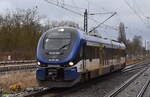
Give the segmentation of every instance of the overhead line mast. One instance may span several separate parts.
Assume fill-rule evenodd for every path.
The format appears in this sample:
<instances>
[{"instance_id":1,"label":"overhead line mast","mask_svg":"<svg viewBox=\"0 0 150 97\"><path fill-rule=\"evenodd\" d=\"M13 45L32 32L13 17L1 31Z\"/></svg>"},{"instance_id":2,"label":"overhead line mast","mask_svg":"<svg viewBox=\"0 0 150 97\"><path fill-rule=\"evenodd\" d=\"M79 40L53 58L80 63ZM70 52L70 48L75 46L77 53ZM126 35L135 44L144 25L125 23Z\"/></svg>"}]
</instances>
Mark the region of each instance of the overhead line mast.
<instances>
[{"instance_id":1,"label":"overhead line mast","mask_svg":"<svg viewBox=\"0 0 150 97\"><path fill-rule=\"evenodd\" d=\"M84 31L88 34L93 31L99 27L112 17L118 13L116 12L112 13L114 12L101 13L91 13L89 14L87 10L88 9L85 9L84 16ZM92 29L93 30L88 31L88 15L96 15L97 14L112 14L112 15L98 25Z\"/></svg>"},{"instance_id":2,"label":"overhead line mast","mask_svg":"<svg viewBox=\"0 0 150 97\"><path fill-rule=\"evenodd\" d=\"M84 30L88 35L88 13L87 9L85 9L84 16Z\"/></svg>"}]
</instances>

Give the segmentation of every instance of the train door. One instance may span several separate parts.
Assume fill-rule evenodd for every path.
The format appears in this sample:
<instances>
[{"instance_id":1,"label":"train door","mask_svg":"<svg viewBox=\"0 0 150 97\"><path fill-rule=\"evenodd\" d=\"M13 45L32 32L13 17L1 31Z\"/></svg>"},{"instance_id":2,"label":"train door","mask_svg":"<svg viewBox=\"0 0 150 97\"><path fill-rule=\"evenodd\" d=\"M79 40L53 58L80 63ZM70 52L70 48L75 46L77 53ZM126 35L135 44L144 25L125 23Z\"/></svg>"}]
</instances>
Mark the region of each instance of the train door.
<instances>
[{"instance_id":1,"label":"train door","mask_svg":"<svg viewBox=\"0 0 150 97\"><path fill-rule=\"evenodd\" d=\"M104 64L104 58L103 60L104 56L104 46L105 45L101 44L99 46L99 75L101 75L103 70Z\"/></svg>"},{"instance_id":2,"label":"train door","mask_svg":"<svg viewBox=\"0 0 150 97\"><path fill-rule=\"evenodd\" d=\"M86 55L85 49L85 45L82 45L80 49L80 51L78 55L79 58L80 56L80 70L81 72L85 72L86 66L86 57L85 53Z\"/></svg>"},{"instance_id":3,"label":"train door","mask_svg":"<svg viewBox=\"0 0 150 97\"><path fill-rule=\"evenodd\" d=\"M85 50L86 52L85 48L85 44L82 48L82 69L84 73L86 70L86 54Z\"/></svg>"}]
</instances>

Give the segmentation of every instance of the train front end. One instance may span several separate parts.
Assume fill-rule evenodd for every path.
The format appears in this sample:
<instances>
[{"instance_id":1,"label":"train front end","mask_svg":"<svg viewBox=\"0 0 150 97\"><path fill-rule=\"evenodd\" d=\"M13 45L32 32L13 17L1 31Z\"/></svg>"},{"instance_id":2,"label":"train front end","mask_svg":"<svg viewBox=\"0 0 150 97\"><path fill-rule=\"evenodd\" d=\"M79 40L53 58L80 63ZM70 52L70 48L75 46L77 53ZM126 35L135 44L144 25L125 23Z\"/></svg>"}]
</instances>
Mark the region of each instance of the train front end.
<instances>
[{"instance_id":1,"label":"train front end","mask_svg":"<svg viewBox=\"0 0 150 97\"><path fill-rule=\"evenodd\" d=\"M81 39L79 34L76 29L70 28L54 28L56 29L49 30L42 35L39 41L37 49L37 59L39 67L38 68L36 71L36 77L40 85L48 87L70 87L79 82L80 78L80 74L77 69L78 68L74 66L76 63L76 58L78 51L79 53L81 43Z\"/></svg>"}]
</instances>

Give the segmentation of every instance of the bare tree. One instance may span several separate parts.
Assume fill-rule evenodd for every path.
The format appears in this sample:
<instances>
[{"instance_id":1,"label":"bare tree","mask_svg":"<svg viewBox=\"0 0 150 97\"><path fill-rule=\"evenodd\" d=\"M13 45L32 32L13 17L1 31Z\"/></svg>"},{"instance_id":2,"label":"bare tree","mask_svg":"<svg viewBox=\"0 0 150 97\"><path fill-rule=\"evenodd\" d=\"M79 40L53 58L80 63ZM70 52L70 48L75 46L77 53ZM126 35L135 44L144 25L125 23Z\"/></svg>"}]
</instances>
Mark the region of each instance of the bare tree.
<instances>
[{"instance_id":1,"label":"bare tree","mask_svg":"<svg viewBox=\"0 0 150 97\"><path fill-rule=\"evenodd\" d=\"M39 40L41 29L40 18L37 13L37 10L35 9L29 9L25 10L17 9L16 11L8 12L6 15L0 16L0 50L2 52L9 52L13 53L14 52L16 53L21 52L20 56L26 56L26 58L30 58L36 55L35 54L38 38Z\"/></svg>"},{"instance_id":2,"label":"bare tree","mask_svg":"<svg viewBox=\"0 0 150 97\"><path fill-rule=\"evenodd\" d=\"M17 59L18 58L28 59L35 58L36 52L37 43L41 34L49 29L56 27L62 26L66 26L78 28L79 27L78 24L75 23L71 21L63 21L59 22L57 21L53 22L49 21L47 24L43 25L41 23L41 17L38 15L36 7L32 9L17 9L13 11L9 11L4 15L0 15L0 52L2 55L2 52L8 52L10 55L15 56L11 58Z\"/></svg>"},{"instance_id":3,"label":"bare tree","mask_svg":"<svg viewBox=\"0 0 150 97\"><path fill-rule=\"evenodd\" d=\"M135 35L132 40L133 41L127 40L127 54L132 57L137 57L135 56L143 55L143 52L145 48L142 46L142 37L141 36L137 36Z\"/></svg>"},{"instance_id":4,"label":"bare tree","mask_svg":"<svg viewBox=\"0 0 150 97\"><path fill-rule=\"evenodd\" d=\"M127 45L126 36L124 23L121 22L119 25L119 32L118 41L121 42L122 42L126 45Z\"/></svg>"}]
</instances>

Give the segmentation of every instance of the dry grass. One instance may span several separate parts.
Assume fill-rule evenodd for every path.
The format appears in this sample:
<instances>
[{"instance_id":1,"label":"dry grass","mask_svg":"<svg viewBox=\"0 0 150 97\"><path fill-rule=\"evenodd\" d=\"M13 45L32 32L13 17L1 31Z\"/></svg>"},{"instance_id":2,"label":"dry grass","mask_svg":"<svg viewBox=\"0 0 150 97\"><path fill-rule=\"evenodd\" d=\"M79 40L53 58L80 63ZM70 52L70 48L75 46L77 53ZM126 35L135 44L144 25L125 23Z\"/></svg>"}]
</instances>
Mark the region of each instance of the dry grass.
<instances>
[{"instance_id":1,"label":"dry grass","mask_svg":"<svg viewBox=\"0 0 150 97\"><path fill-rule=\"evenodd\" d=\"M150 57L148 56L144 57L142 57L133 59L129 59L127 60L127 64L132 64L138 62L143 61L147 59L150 59Z\"/></svg>"},{"instance_id":2,"label":"dry grass","mask_svg":"<svg viewBox=\"0 0 150 97\"><path fill-rule=\"evenodd\" d=\"M17 72L13 73L4 75L0 75L0 86L3 87L4 90L9 90L9 86L16 84L16 85L20 85L22 89L24 88L37 86L37 84L35 76L35 72Z\"/></svg>"},{"instance_id":3,"label":"dry grass","mask_svg":"<svg viewBox=\"0 0 150 97\"><path fill-rule=\"evenodd\" d=\"M146 58L136 58L134 59L128 59L126 63L129 64L131 64L142 61Z\"/></svg>"}]
</instances>

